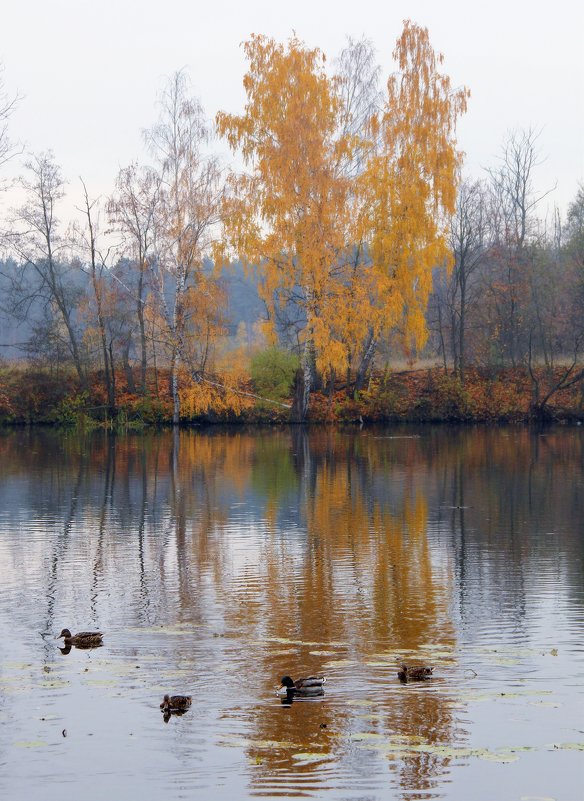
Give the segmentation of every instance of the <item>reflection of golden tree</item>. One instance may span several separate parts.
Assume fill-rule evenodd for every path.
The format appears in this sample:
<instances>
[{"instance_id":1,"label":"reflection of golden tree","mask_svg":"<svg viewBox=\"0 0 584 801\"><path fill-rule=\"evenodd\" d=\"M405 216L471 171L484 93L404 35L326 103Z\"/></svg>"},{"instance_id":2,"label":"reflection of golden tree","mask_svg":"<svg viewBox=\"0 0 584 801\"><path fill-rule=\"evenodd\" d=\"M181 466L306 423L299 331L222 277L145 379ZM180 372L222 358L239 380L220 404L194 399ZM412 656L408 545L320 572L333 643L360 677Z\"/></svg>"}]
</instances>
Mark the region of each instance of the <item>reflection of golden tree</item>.
<instances>
[{"instance_id":1,"label":"reflection of golden tree","mask_svg":"<svg viewBox=\"0 0 584 801\"><path fill-rule=\"evenodd\" d=\"M245 585L245 603L230 603L224 611L230 629L254 631L259 643L270 637L280 639L285 653L268 643L240 655L238 669L244 675L260 673L257 683L268 696L283 671L319 671L326 660L319 652L337 648L350 662L350 667L335 669L337 682L348 689L356 685L351 673L357 672L359 682L367 682L366 662L381 651L387 654L386 688L396 684L396 659L401 649L413 650L438 640L444 648L454 645L454 635L447 611L451 593L449 570L433 566L427 538L427 502L423 486L416 482L415 471L407 471L399 496L391 503L382 493L375 499L367 474L378 459L379 445L370 439L370 453L354 458L357 440L317 431L305 448L295 442L295 454L303 453L295 489L300 488L299 511L304 525L286 535L274 533L262 549L261 579L252 590ZM336 740L320 725L328 707L315 703L285 712L277 706L248 714L254 725L254 742L275 742L273 749L250 748L250 758L259 760L258 785L284 768L293 769L293 751L335 751ZM444 697L431 692L421 696L404 688L404 693L384 692L376 700L385 731L418 736L429 742L453 740L452 716ZM426 757L407 760L409 786L424 788L439 765ZM351 728L351 707L335 708L334 732ZM305 765L302 769L307 774L319 769ZM280 747L276 743L294 743L294 748ZM361 683L361 692L374 686ZM383 477L385 469L375 468ZM274 469L274 459L266 469Z\"/></svg>"},{"instance_id":2,"label":"reflection of golden tree","mask_svg":"<svg viewBox=\"0 0 584 801\"><path fill-rule=\"evenodd\" d=\"M456 642L448 610L452 600L452 552L460 570L478 569L476 556L464 565L463 537L492 547L488 590L470 615L498 602L498 587L516 566L530 570L520 547L534 529L531 522L553 516L558 536L539 540L537 557L560 559L569 554L582 508L578 482L584 450L582 432L549 431L544 438L521 431L431 429L420 439L376 439L373 435L301 430L253 433L241 429L229 432L167 432L127 437L56 435L51 432L3 432L0 436L0 463L4 465L3 480L18 483L19 501L40 518L49 514L60 526L30 543L35 552L23 559L21 542L3 545L26 587L38 565L52 565L40 580L53 588L47 598L78 592L79 608L87 613L92 587L111 586L122 625L150 621L169 626L179 622L189 633L188 645L176 651L192 668L194 690L201 680L192 647L208 648L210 630L225 632L217 674L227 682L223 694L227 729L246 732L255 745L248 745L255 790L296 773L308 787L317 787L322 775L318 764L294 767L293 753L317 750L345 760L343 734L364 725L358 707L347 704L352 695L372 701L376 731L418 737L427 742L452 744L459 736L447 696L435 692L441 679L426 686L397 684L396 659L404 650L421 653L428 642L453 650ZM281 675L323 670L330 674L325 702L296 703L286 711L273 696L273 689ZM424 793L447 766L447 757L425 753L406 756L391 764L401 785ZM436 558L431 544L446 532L449 537ZM436 539L428 537L429 526L438 523ZM575 589L582 585L575 566ZM481 587L478 576L468 584ZM384 759L365 752L365 759Z\"/></svg>"}]
</instances>

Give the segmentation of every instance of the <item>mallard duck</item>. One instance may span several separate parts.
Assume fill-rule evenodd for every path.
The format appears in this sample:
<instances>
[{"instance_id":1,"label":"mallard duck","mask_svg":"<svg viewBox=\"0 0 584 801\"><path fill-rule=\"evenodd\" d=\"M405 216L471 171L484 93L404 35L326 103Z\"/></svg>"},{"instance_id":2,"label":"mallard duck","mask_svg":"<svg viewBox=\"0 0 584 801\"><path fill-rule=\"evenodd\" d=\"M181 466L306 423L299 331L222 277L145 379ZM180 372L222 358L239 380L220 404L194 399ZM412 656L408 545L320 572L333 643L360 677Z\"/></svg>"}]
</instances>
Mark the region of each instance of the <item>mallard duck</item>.
<instances>
[{"instance_id":1,"label":"mallard duck","mask_svg":"<svg viewBox=\"0 0 584 801\"><path fill-rule=\"evenodd\" d=\"M433 672L433 667L423 666L409 666L402 664L398 672L398 677L402 682L406 682L409 680L416 680L420 681L430 678Z\"/></svg>"},{"instance_id":2,"label":"mallard duck","mask_svg":"<svg viewBox=\"0 0 584 801\"><path fill-rule=\"evenodd\" d=\"M164 694L163 702L160 705L160 709L167 713L181 711L185 711L191 706L192 700L192 696L178 695L169 696L168 694Z\"/></svg>"},{"instance_id":3,"label":"mallard duck","mask_svg":"<svg viewBox=\"0 0 584 801\"><path fill-rule=\"evenodd\" d=\"M96 647L102 645L103 632L89 631L80 632L74 635L70 631L69 629L65 628L61 632L56 639L64 638L65 647L73 645L77 647L86 648Z\"/></svg>"},{"instance_id":4,"label":"mallard duck","mask_svg":"<svg viewBox=\"0 0 584 801\"><path fill-rule=\"evenodd\" d=\"M327 679L323 676L309 676L295 681L289 676L284 676L281 680L281 684L280 693L284 693L288 696L297 697L312 697L319 696L324 694L324 684Z\"/></svg>"}]
</instances>

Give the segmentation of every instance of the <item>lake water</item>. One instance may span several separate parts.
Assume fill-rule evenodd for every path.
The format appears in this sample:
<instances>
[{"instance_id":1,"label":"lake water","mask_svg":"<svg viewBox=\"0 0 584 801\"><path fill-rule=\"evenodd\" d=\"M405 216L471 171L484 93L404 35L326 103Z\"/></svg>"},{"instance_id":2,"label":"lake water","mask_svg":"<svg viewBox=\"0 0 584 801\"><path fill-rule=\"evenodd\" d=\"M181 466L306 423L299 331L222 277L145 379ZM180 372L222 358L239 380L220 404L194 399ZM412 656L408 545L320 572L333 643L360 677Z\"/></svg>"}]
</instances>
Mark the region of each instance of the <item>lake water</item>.
<instances>
[{"instance_id":1,"label":"lake water","mask_svg":"<svg viewBox=\"0 0 584 801\"><path fill-rule=\"evenodd\" d=\"M578 427L557 429L409 427L357 430L223 430L119 436L32 431L0 431L0 797L11 801L175 799L309 798L360 801L411 799L582 801L584 790L584 432ZM297 677L317 672L327 675L325 697L284 705L275 692L284 673ZM104 647L62 653L61 628L104 630ZM188 713L165 720L158 707L165 692L193 695ZM396 673L401 662L435 667L431 681L401 684Z\"/></svg>"}]
</instances>

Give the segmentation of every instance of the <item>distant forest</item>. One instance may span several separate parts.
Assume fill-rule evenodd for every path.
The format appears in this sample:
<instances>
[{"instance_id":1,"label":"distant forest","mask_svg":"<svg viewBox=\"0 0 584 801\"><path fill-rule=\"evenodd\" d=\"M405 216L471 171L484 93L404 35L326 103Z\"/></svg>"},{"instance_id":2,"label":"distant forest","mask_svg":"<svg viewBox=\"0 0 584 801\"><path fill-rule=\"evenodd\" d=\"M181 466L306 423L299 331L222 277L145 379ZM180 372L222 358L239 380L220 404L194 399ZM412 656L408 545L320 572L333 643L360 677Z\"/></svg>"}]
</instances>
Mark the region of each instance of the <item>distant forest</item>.
<instances>
[{"instance_id":1,"label":"distant forest","mask_svg":"<svg viewBox=\"0 0 584 801\"><path fill-rule=\"evenodd\" d=\"M66 182L53 152L28 154L14 197L19 201L0 223L0 421L46 421L139 419L146 422L255 419L382 419L407 416L414 406L432 420L439 404L441 418L486 418L496 381L521 388L512 404L498 396L496 417L553 417L562 407L579 416L584 400L584 188L580 188L565 214L549 210L553 187L538 187L538 132L531 128L512 131L494 147L493 165L479 178L465 177L464 156L456 147L456 122L466 111L468 89L453 89L425 29L406 21L394 52L396 71L383 78L368 41L351 41L330 68L322 53L293 38L283 44L259 35L247 41L246 106L241 115L220 112L208 122L184 72L171 76L159 100L160 117L145 134L148 159L121 169L108 197L94 197L82 180L67 191L77 195L80 214L73 222L61 218ZM17 152L8 135L15 100L0 90L0 167ZM227 170L213 153L213 136L223 137L244 165L239 172ZM396 372L431 367L435 370L426 388L392 384ZM441 397L422 398L430 389Z\"/></svg>"}]
</instances>

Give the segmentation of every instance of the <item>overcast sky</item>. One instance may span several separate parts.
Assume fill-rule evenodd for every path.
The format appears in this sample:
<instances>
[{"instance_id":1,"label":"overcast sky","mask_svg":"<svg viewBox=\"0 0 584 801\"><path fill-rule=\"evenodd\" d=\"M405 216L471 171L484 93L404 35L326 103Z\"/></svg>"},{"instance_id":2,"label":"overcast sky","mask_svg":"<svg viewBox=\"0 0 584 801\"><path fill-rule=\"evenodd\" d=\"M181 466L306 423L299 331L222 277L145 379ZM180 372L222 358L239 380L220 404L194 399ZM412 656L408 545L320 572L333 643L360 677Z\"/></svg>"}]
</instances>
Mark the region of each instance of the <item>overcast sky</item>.
<instances>
[{"instance_id":1,"label":"overcast sky","mask_svg":"<svg viewBox=\"0 0 584 801\"><path fill-rule=\"evenodd\" d=\"M185 67L209 118L219 110L240 112L244 101L242 81L246 66L240 43L252 33L263 33L285 41L294 31L307 45L320 47L331 61L344 46L347 36L371 39L386 77L392 67L391 53L406 17L428 28L432 45L445 56L444 68L455 86L465 84L471 91L470 108L458 127L459 144L466 153L466 174L479 177L483 167L494 164L507 131L520 128L542 129L538 144L543 163L535 174L535 186L543 192L557 184L557 189L543 202L541 212L555 202L563 213L584 179L584 3L580 0L494 0L479 4L463 0L412 0L400 3L383 0L301 0L283 5L276 0L204 0L1 0L0 59L4 64L5 90L23 97L10 122L10 134L34 152L52 149L69 182L70 203L80 202L78 175L84 178L91 195L110 193L119 168L144 155L141 132L156 120L156 99L166 76ZM16 174L21 167L13 161L9 171ZM224 144L217 149L227 154Z\"/></svg>"}]
</instances>

